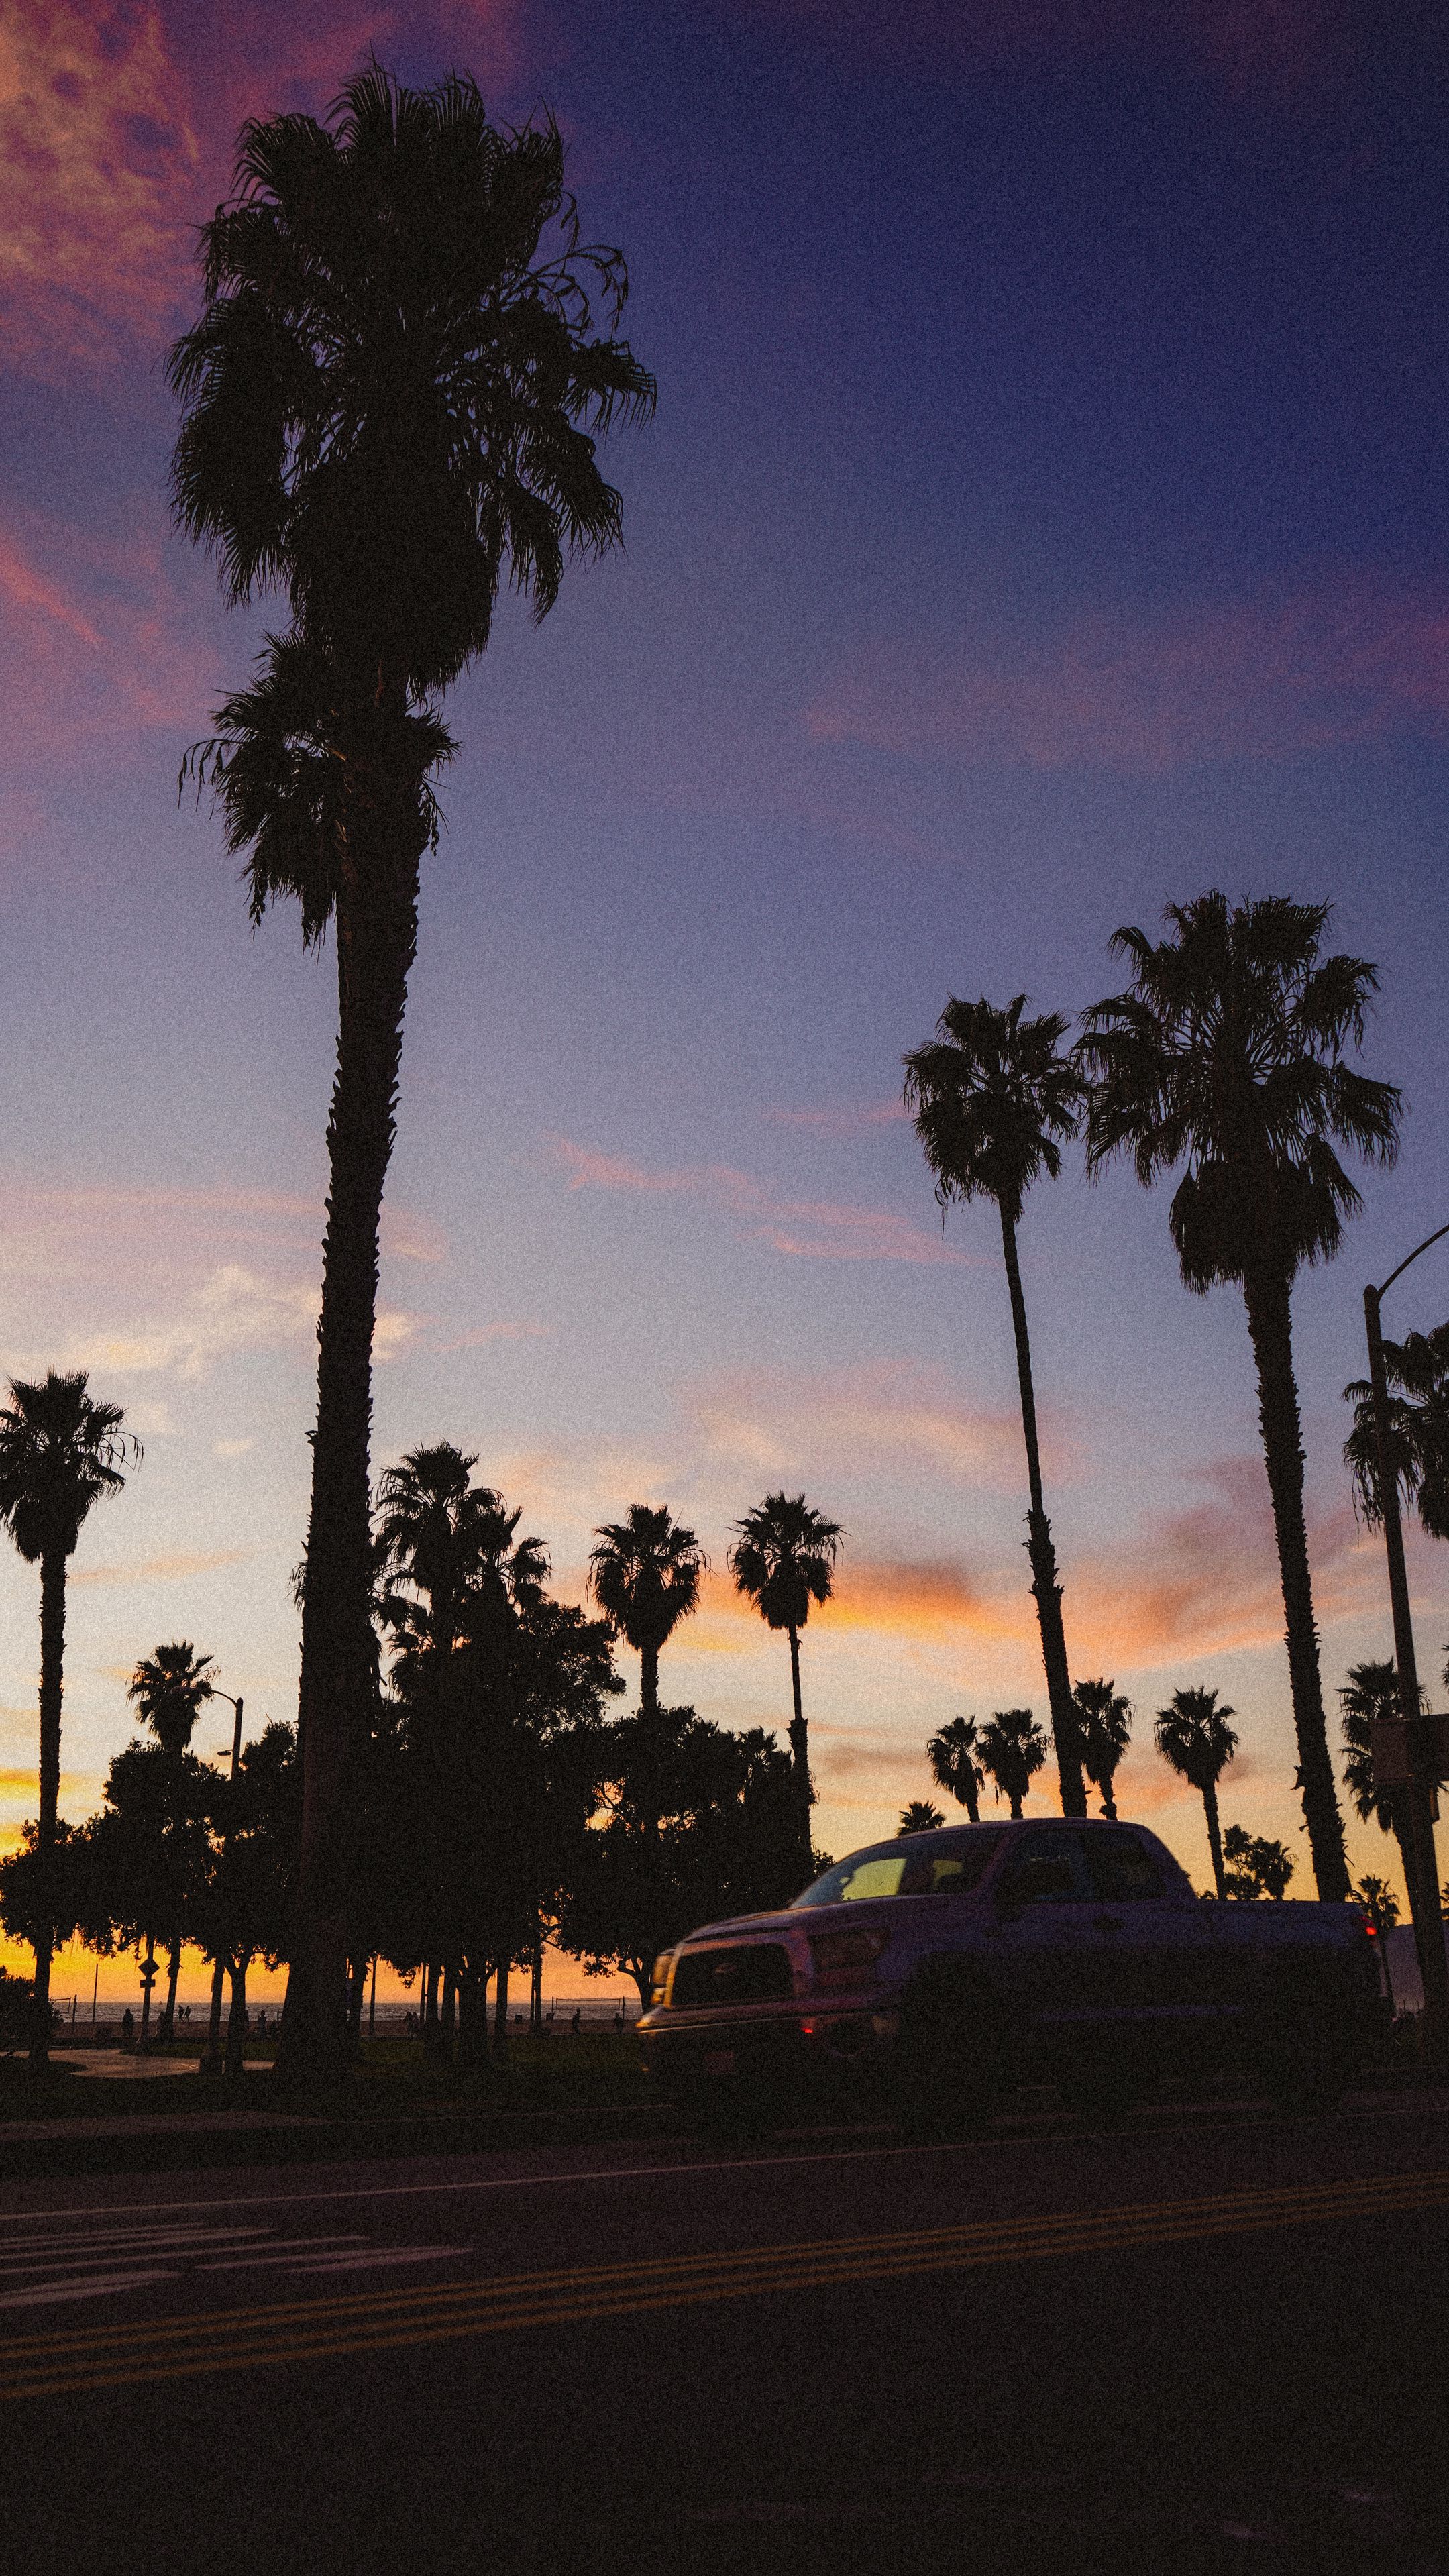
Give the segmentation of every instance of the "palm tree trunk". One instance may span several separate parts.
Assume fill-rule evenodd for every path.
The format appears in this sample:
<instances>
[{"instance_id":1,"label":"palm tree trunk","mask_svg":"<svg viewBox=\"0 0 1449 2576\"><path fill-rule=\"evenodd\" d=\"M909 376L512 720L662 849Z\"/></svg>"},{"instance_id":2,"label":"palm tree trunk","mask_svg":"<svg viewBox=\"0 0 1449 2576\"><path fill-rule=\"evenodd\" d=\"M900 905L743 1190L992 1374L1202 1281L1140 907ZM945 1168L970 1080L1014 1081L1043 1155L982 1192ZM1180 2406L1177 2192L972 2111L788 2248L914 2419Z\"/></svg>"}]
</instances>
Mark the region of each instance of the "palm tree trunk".
<instances>
[{"instance_id":1,"label":"palm tree trunk","mask_svg":"<svg viewBox=\"0 0 1449 2576\"><path fill-rule=\"evenodd\" d=\"M319 1325L318 1401L304 1582L299 1727L303 1772L303 1806L292 1975L297 2006L287 2025L287 2074L307 2089L329 2089L345 2076L349 1907L356 1860L356 1791L362 1772L375 1681L369 1579L371 1366L377 1292L379 1208L393 1144L407 978L415 954L420 857L426 838L415 780L389 740L405 710L395 704L375 709L368 754L351 765L346 840L336 912L339 995L337 1059L328 1132L330 1174Z\"/></svg>"},{"instance_id":2,"label":"palm tree trunk","mask_svg":"<svg viewBox=\"0 0 1449 2576\"><path fill-rule=\"evenodd\" d=\"M495 2064L501 2069L507 2065L508 2045L509 1973L511 1963L506 1953L499 1957L496 1970L496 1989L493 2040L493 2056Z\"/></svg>"},{"instance_id":3,"label":"palm tree trunk","mask_svg":"<svg viewBox=\"0 0 1449 2576\"><path fill-rule=\"evenodd\" d=\"M1216 1784L1209 1781L1202 1789L1216 1893L1219 1900L1224 1900L1226 1896L1225 1875Z\"/></svg>"},{"instance_id":4,"label":"palm tree trunk","mask_svg":"<svg viewBox=\"0 0 1449 2576\"><path fill-rule=\"evenodd\" d=\"M169 1946L169 1966L167 1999L161 2022L161 2034L169 2040L174 2034L175 2009L181 1959L182 1944L179 1937L173 1937Z\"/></svg>"},{"instance_id":5,"label":"palm tree trunk","mask_svg":"<svg viewBox=\"0 0 1449 2576\"><path fill-rule=\"evenodd\" d=\"M1061 1591L1049 1521L1044 1506L1029 1338L1013 1223L1003 1208L1001 1218L1004 1254L1011 1302L1029 1483L1028 1548L1038 1615L1063 1815L1085 1817L1087 1806L1061 1610Z\"/></svg>"},{"instance_id":6,"label":"palm tree trunk","mask_svg":"<svg viewBox=\"0 0 1449 2576\"><path fill-rule=\"evenodd\" d=\"M39 1808L37 1832L38 1886L34 1979L29 2064L37 2073L47 2070L51 2020L50 1985L54 1938L55 1885L66 1597L66 1556L59 1550L47 1550L41 1557L39 1728Z\"/></svg>"},{"instance_id":7,"label":"palm tree trunk","mask_svg":"<svg viewBox=\"0 0 1449 2576\"><path fill-rule=\"evenodd\" d=\"M1342 1821L1327 1738L1304 1514L1304 1458L1292 1350L1289 1282L1279 1276L1245 1282L1248 1322L1258 1377L1260 1422L1277 1541L1292 1699L1299 1756L1298 1780L1320 1902L1344 1902L1351 1894Z\"/></svg>"},{"instance_id":8,"label":"palm tree trunk","mask_svg":"<svg viewBox=\"0 0 1449 2576\"><path fill-rule=\"evenodd\" d=\"M541 2032L543 2025L543 1966L544 1944L543 1919L541 1913L536 1913L531 1965L530 2009L530 2030L535 2034Z\"/></svg>"},{"instance_id":9,"label":"palm tree trunk","mask_svg":"<svg viewBox=\"0 0 1449 2576\"><path fill-rule=\"evenodd\" d=\"M1023 1802L1021 1792L1012 1789L1008 1792L1009 1800L1009 1809L1012 1820L1017 1821L1022 1820L1023 1812Z\"/></svg>"},{"instance_id":10,"label":"palm tree trunk","mask_svg":"<svg viewBox=\"0 0 1449 2576\"><path fill-rule=\"evenodd\" d=\"M659 1703L658 1691L659 1651L657 1644L650 1641L641 1645L641 1707L644 1715L657 1715Z\"/></svg>"},{"instance_id":11,"label":"palm tree trunk","mask_svg":"<svg viewBox=\"0 0 1449 2576\"><path fill-rule=\"evenodd\" d=\"M228 2078L238 2078L244 2071L244 2058L247 2018L246 1995L247 1957L243 1955L234 1961L229 1961L231 1996L225 2052L225 2073Z\"/></svg>"},{"instance_id":12,"label":"palm tree trunk","mask_svg":"<svg viewBox=\"0 0 1449 2576\"><path fill-rule=\"evenodd\" d=\"M788 1731L793 1763L797 1813L797 1830L800 1846L800 1864L805 1874L803 1884L808 1884L813 1873L812 1796L808 1755L808 1733L802 1703L798 1629L792 1624L788 1631L790 1649L793 1715Z\"/></svg>"},{"instance_id":13,"label":"palm tree trunk","mask_svg":"<svg viewBox=\"0 0 1449 2576\"><path fill-rule=\"evenodd\" d=\"M1115 1802L1114 1787L1115 1771L1108 1771L1103 1780L1097 1784L1101 1788L1103 1804L1103 1814L1106 1819L1114 1822L1119 1819Z\"/></svg>"},{"instance_id":14,"label":"palm tree trunk","mask_svg":"<svg viewBox=\"0 0 1449 2576\"><path fill-rule=\"evenodd\" d=\"M218 1954L213 1963L207 2046L202 2070L213 2075L221 2069L221 2030L224 1970L223 1958Z\"/></svg>"},{"instance_id":15,"label":"palm tree trunk","mask_svg":"<svg viewBox=\"0 0 1449 2576\"><path fill-rule=\"evenodd\" d=\"M146 1939L146 1952L141 1969L141 1979L143 1991L143 2004L139 2038L142 2043L146 2042L149 2032L152 1996L157 1972L154 1948L154 1935L148 1932Z\"/></svg>"}]
</instances>

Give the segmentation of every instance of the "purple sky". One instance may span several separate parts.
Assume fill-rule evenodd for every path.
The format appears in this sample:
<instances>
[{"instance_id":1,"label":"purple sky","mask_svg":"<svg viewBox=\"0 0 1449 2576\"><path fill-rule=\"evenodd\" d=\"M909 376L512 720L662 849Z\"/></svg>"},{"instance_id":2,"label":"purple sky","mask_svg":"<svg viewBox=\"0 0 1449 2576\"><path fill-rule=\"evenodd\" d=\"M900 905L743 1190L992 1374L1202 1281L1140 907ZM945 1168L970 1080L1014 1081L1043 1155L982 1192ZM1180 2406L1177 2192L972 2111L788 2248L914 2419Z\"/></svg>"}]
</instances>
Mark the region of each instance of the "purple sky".
<instances>
[{"instance_id":1,"label":"purple sky","mask_svg":"<svg viewBox=\"0 0 1449 2576\"><path fill-rule=\"evenodd\" d=\"M1388 1641L1378 1552L1356 1532L1339 1463L1342 1382L1360 1369L1361 1289L1443 1216L1443 796L1449 700L1449 541L1444 502L1447 44L1422 8L1312 1L905 6L705 0L692 7L34 5L0 21L1 381L2 1019L9 1070L3 1367L86 1363L146 1438L135 1485L87 1528L72 1589L65 1806L80 1817L128 1729L123 1677L160 1638L191 1635L258 1716L293 1712L297 1646L288 1583L302 1540L333 983L282 915L254 938L213 822L176 798L178 761L256 640L166 523L164 345L193 307L188 230L222 195L242 114L325 102L368 44L409 78L471 65L504 120L555 107L589 232L627 249L630 335L662 387L656 424L613 443L628 552L576 575L541 632L511 614L449 713L464 746L427 885L386 1234L376 1457L453 1436L525 1511L576 1596L591 1527L635 1499L672 1502L722 1565L732 1522L770 1484L803 1485L849 1532L840 1600L810 1628L805 1658L826 1847L866 1840L927 1787L924 1736L952 1712L1044 1698L1021 1556L1022 1467L1004 1283L986 1215L940 1221L898 1100L899 1062L953 990L1076 1009L1112 987L1109 933L1207 885L1332 898L1338 937L1383 969L1367 1061L1409 1095L1405 1148L1334 1267L1303 1282L1296 1305L1326 1684ZM1122 1791L1204 1880L1202 1817L1147 1749L1149 1716L1180 1682L1215 1683L1239 1709L1243 1744L1224 1810L1300 1855L1280 1614L1241 1303L1180 1289L1159 1196L1071 1169L1029 1206L1023 1246L1074 1670L1113 1673L1141 1712ZM781 1722L788 1658L718 1581L665 1658L666 1691L729 1723ZM1 1557L0 1833L34 1810L35 1580ZM1449 1624L1440 1551L1416 1545L1421 1660L1436 1673ZM1396 1291L1395 1327L1449 1312L1443 1260ZM1390 1845L1353 1827L1354 1865L1389 1870Z\"/></svg>"}]
</instances>

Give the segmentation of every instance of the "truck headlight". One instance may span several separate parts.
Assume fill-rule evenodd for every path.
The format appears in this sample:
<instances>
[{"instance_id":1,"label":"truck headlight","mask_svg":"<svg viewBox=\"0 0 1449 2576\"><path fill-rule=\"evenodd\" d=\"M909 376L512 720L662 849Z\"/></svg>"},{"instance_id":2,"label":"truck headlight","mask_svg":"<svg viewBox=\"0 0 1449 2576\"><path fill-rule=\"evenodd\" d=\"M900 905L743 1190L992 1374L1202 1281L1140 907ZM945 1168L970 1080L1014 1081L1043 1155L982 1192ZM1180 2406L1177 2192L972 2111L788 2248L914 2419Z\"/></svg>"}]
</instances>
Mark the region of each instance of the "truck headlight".
<instances>
[{"instance_id":1,"label":"truck headlight","mask_svg":"<svg viewBox=\"0 0 1449 2576\"><path fill-rule=\"evenodd\" d=\"M869 1982L875 1964L887 1946L887 1933L862 1927L817 1935L810 1940L814 1987L818 1992L841 1991Z\"/></svg>"}]
</instances>

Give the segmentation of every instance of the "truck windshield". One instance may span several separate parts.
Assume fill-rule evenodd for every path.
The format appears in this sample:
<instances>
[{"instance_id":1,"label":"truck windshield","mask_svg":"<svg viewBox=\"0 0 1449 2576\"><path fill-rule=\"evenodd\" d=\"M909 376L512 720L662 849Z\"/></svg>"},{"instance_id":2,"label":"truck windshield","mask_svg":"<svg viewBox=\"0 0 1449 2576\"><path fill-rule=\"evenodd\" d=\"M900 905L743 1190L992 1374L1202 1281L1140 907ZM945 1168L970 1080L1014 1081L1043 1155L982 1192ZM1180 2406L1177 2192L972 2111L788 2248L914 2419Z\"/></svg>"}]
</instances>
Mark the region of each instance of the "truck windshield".
<instances>
[{"instance_id":1,"label":"truck windshield","mask_svg":"<svg viewBox=\"0 0 1449 2576\"><path fill-rule=\"evenodd\" d=\"M943 1830L926 1836L905 1837L864 1849L842 1860L794 1901L795 1909L827 1906L846 1901L932 1894L965 1894L976 1888L1001 1840L1001 1828L985 1826Z\"/></svg>"}]
</instances>

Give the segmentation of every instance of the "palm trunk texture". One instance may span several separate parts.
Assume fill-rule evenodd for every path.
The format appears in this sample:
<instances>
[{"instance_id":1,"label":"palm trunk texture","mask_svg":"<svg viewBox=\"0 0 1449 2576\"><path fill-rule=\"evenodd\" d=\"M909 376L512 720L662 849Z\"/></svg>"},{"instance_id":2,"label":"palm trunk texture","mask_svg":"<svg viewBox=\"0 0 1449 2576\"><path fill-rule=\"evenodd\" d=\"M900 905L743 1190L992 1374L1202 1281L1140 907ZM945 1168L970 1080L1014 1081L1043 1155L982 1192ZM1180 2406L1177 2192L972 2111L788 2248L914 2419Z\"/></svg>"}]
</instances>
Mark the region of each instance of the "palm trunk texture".
<instances>
[{"instance_id":1,"label":"palm trunk texture","mask_svg":"<svg viewBox=\"0 0 1449 2576\"><path fill-rule=\"evenodd\" d=\"M318 1401L304 1591L299 1719L303 1804L286 2061L288 2077L308 2090L330 2090L346 2078L349 1900L356 1867L357 1800L374 1689L369 1595L371 1366L377 1292L379 1212L393 1143L407 980L415 952L422 832L416 788L400 761L386 759L388 716L379 710L380 756L356 764L350 789L347 840L336 912L339 995L337 1060L328 1131L330 1174L319 1325Z\"/></svg>"},{"instance_id":2,"label":"palm trunk texture","mask_svg":"<svg viewBox=\"0 0 1449 2576\"><path fill-rule=\"evenodd\" d=\"M657 1715L659 1703L658 1689L659 1651L657 1644L646 1642L641 1647L641 1709L646 1716Z\"/></svg>"},{"instance_id":3,"label":"palm trunk texture","mask_svg":"<svg viewBox=\"0 0 1449 2576\"><path fill-rule=\"evenodd\" d=\"M1204 1801L1211 1860L1217 1897L1221 1900L1225 1898L1225 1874L1218 1803L1215 1783L1209 1782L1202 1790Z\"/></svg>"},{"instance_id":4,"label":"palm trunk texture","mask_svg":"<svg viewBox=\"0 0 1449 2576\"><path fill-rule=\"evenodd\" d=\"M797 1831L799 1836L801 1865L805 1874L801 1885L808 1885L813 1874L812 1797L808 1753L808 1733L802 1705L798 1630L792 1625L788 1631L791 1659L793 1717L788 1730L793 1763L797 1805Z\"/></svg>"},{"instance_id":5,"label":"palm trunk texture","mask_svg":"<svg viewBox=\"0 0 1449 2576\"><path fill-rule=\"evenodd\" d=\"M1087 1806L1061 1610L1061 1592L1049 1522L1044 1505L1030 1348L1014 1226L1003 1209L1001 1223L1015 1340L1029 1483L1028 1552L1038 1613L1062 1811L1067 1816L1086 1817Z\"/></svg>"},{"instance_id":6,"label":"palm trunk texture","mask_svg":"<svg viewBox=\"0 0 1449 2576\"><path fill-rule=\"evenodd\" d=\"M50 1981L54 1940L55 1880L66 1598L66 1556L59 1549L46 1551L41 1558L39 1729L38 1901L35 1934L35 1967L29 2063L39 2073L47 2068L50 2037Z\"/></svg>"},{"instance_id":7,"label":"palm trunk texture","mask_svg":"<svg viewBox=\"0 0 1449 2576\"><path fill-rule=\"evenodd\" d=\"M1291 1338L1290 1292L1286 1279L1251 1280L1245 1287L1248 1321L1258 1378L1260 1423L1275 1526L1284 1608L1291 1691L1299 1757L1299 1781L1319 1901L1343 1902L1351 1895L1343 1826L1327 1738L1304 1514L1304 1458Z\"/></svg>"}]
</instances>

